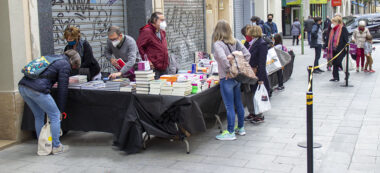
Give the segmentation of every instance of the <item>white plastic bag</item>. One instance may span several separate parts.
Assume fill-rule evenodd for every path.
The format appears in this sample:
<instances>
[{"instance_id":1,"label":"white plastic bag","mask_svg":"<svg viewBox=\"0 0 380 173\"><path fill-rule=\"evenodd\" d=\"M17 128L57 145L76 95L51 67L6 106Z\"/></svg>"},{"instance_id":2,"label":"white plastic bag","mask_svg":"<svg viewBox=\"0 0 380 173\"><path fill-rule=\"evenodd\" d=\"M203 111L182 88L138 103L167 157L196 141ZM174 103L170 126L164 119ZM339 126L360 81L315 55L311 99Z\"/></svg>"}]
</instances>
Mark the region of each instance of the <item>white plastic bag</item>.
<instances>
[{"instance_id":1,"label":"white plastic bag","mask_svg":"<svg viewBox=\"0 0 380 173\"><path fill-rule=\"evenodd\" d=\"M37 154L41 156L45 156L50 154L52 151L52 136L51 132L50 123L49 119L47 117L47 123L42 127L38 140L38 150Z\"/></svg>"},{"instance_id":2,"label":"white plastic bag","mask_svg":"<svg viewBox=\"0 0 380 173\"><path fill-rule=\"evenodd\" d=\"M254 105L254 110L256 115L263 113L270 110L271 109L271 105L269 99L268 93L266 89L264 84L259 84L257 88L253 99Z\"/></svg>"},{"instance_id":3,"label":"white plastic bag","mask_svg":"<svg viewBox=\"0 0 380 173\"><path fill-rule=\"evenodd\" d=\"M282 67L281 63L275 49L276 48L272 48L268 50L267 59L266 67L267 73L267 75L269 75L281 69Z\"/></svg>"},{"instance_id":4,"label":"white plastic bag","mask_svg":"<svg viewBox=\"0 0 380 173\"><path fill-rule=\"evenodd\" d=\"M348 71L352 71L356 70L356 61L349 57ZM346 72L346 65L347 57L345 57L342 62L342 66L343 72Z\"/></svg>"}]
</instances>

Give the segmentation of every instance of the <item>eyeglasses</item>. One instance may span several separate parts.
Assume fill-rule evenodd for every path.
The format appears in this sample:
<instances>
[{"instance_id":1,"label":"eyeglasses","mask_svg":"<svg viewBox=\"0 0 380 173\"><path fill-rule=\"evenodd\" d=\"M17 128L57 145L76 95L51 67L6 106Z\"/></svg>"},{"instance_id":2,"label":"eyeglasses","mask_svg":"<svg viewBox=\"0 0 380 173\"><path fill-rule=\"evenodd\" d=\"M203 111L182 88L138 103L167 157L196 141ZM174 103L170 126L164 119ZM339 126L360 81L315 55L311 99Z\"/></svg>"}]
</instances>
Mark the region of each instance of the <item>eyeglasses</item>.
<instances>
[{"instance_id":1,"label":"eyeglasses","mask_svg":"<svg viewBox=\"0 0 380 173\"><path fill-rule=\"evenodd\" d=\"M118 40L118 36L117 38L112 39L108 39L113 42L114 41Z\"/></svg>"}]
</instances>

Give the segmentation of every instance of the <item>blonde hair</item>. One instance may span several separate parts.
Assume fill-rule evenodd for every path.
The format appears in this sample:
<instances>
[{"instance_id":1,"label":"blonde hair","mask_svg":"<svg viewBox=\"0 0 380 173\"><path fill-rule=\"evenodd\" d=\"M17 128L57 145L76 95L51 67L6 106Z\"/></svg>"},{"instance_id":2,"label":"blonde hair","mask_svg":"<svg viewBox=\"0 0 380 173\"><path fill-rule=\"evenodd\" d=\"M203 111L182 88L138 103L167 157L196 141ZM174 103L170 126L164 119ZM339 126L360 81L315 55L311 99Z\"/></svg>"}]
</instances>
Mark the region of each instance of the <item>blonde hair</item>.
<instances>
[{"instance_id":1,"label":"blonde hair","mask_svg":"<svg viewBox=\"0 0 380 173\"><path fill-rule=\"evenodd\" d=\"M236 44L236 41L234 37L233 36L232 30L228 22L224 20L219 20L214 30L213 37L213 42L219 41L223 41L227 44L231 44L232 45Z\"/></svg>"},{"instance_id":2,"label":"blonde hair","mask_svg":"<svg viewBox=\"0 0 380 173\"><path fill-rule=\"evenodd\" d=\"M77 27L71 26L72 27L67 27L64 32L64 38L67 39L70 37L74 39L75 40L80 38L80 31Z\"/></svg>"},{"instance_id":3,"label":"blonde hair","mask_svg":"<svg viewBox=\"0 0 380 173\"><path fill-rule=\"evenodd\" d=\"M342 17L338 15L337 15L331 20L339 24L342 24Z\"/></svg>"},{"instance_id":4,"label":"blonde hair","mask_svg":"<svg viewBox=\"0 0 380 173\"><path fill-rule=\"evenodd\" d=\"M262 30L260 26L251 26L247 28L247 35L252 37L257 38L262 37Z\"/></svg>"}]
</instances>

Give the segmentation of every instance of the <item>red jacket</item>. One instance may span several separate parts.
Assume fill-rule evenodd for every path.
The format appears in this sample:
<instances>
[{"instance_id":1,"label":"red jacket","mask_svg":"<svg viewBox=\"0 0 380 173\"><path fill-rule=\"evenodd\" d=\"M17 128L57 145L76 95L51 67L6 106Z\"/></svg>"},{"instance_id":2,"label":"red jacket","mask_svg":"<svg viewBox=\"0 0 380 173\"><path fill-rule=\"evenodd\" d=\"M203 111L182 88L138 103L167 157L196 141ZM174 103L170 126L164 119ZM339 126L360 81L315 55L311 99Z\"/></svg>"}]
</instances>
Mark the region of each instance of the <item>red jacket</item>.
<instances>
[{"instance_id":1,"label":"red jacket","mask_svg":"<svg viewBox=\"0 0 380 173\"><path fill-rule=\"evenodd\" d=\"M161 40L157 37L156 33L156 29L152 24L148 24L146 25L140 29L140 34L137 41L137 45L140 53L143 60L145 60L145 54L150 62L151 61L155 69L160 70L166 70L168 67L169 63L169 59L167 46L166 35L165 31L161 30L160 29L161 36Z\"/></svg>"}]
</instances>

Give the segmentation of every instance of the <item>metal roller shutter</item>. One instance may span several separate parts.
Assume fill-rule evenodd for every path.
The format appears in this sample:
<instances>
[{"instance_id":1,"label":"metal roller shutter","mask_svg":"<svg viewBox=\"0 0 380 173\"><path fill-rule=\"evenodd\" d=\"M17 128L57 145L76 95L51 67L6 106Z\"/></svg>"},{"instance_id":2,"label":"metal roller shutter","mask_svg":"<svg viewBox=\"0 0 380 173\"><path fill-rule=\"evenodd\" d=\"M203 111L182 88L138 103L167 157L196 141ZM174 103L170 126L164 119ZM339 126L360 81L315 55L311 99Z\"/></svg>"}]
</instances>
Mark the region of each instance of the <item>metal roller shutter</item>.
<instances>
[{"instance_id":1,"label":"metal roller shutter","mask_svg":"<svg viewBox=\"0 0 380 173\"><path fill-rule=\"evenodd\" d=\"M240 40L244 40L245 39L241 33L241 28L245 27L244 26L244 4L243 0L235 0L234 3L234 24L235 38L236 38Z\"/></svg>"},{"instance_id":2,"label":"metal roller shutter","mask_svg":"<svg viewBox=\"0 0 380 173\"><path fill-rule=\"evenodd\" d=\"M177 57L177 62L179 62L181 69L189 69L194 61L195 53L197 51L205 51L205 41L204 34L205 30L204 23L204 0L164 0L165 15L167 23L167 27L166 29L168 45L169 54Z\"/></svg>"},{"instance_id":3,"label":"metal roller shutter","mask_svg":"<svg viewBox=\"0 0 380 173\"><path fill-rule=\"evenodd\" d=\"M53 30L54 48L55 53L62 53L66 44L64 37L64 31L68 25L79 27L81 31L81 36L89 42L93 50L94 56L98 61L103 71L110 72L115 70L108 61L105 60L103 54L107 41L107 29L112 25L119 26L124 33L126 33L125 23L126 17L125 5L122 0L53 0L52 3Z\"/></svg>"}]
</instances>

